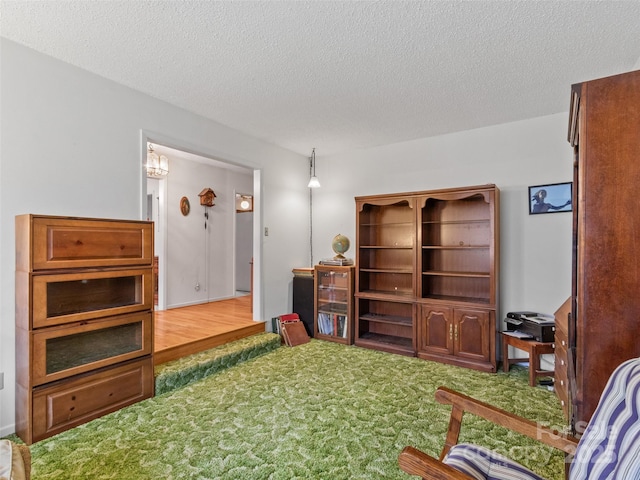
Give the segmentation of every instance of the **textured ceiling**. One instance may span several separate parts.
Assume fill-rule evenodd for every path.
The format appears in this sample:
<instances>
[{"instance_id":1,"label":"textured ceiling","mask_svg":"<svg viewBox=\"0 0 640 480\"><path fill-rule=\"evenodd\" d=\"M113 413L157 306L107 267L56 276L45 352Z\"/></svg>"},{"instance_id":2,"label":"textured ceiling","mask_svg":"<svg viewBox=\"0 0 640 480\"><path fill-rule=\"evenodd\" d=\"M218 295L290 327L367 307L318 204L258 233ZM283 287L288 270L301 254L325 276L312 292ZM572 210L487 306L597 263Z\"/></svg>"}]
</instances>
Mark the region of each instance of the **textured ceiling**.
<instances>
[{"instance_id":1,"label":"textured ceiling","mask_svg":"<svg viewBox=\"0 0 640 480\"><path fill-rule=\"evenodd\" d=\"M640 1L615 2L611 1L292 1L1 1L0 33L4 37L259 138L308 156L314 146L318 156L453 132L567 111L570 84L634 69L640 59Z\"/></svg>"}]
</instances>

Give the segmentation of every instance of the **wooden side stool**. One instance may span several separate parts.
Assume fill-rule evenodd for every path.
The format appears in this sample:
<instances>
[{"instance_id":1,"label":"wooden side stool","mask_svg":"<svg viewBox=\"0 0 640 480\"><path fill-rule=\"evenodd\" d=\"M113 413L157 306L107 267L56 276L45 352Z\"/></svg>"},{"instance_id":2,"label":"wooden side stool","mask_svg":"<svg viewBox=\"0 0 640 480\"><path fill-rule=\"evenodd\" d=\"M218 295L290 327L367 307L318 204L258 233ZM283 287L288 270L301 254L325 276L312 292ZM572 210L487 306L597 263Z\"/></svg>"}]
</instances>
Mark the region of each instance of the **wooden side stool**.
<instances>
[{"instance_id":1,"label":"wooden side stool","mask_svg":"<svg viewBox=\"0 0 640 480\"><path fill-rule=\"evenodd\" d=\"M528 352L529 358L529 382L530 386L536 386L537 377L544 376L554 376L554 372L541 370L540 363L540 355L545 354L554 354L554 343L550 342L546 343L536 341L532 339L527 339L521 338L511 335L507 332L502 332L503 342L503 370L508 373L511 364L521 362L526 360L522 358L514 359L509 359L509 346Z\"/></svg>"}]
</instances>

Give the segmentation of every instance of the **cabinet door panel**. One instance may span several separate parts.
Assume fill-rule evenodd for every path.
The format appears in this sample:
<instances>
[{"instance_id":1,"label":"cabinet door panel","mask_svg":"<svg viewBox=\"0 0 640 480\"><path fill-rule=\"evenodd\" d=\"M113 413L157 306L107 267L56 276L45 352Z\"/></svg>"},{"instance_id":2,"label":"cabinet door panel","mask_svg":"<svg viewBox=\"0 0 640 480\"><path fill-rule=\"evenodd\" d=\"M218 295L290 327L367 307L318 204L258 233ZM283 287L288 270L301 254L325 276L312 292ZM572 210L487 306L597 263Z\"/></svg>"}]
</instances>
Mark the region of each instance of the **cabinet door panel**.
<instances>
[{"instance_id":1,"label":"cabinet door panel","mask_svg":"<svg viewBox=\"0 0 640 480\"><path fill-rule=\"evenodd\" d=\"M33 302L32 315L33 328L40 328L134 312L151 310L153 299L153 277L151 268L139 268L141 269L111 270L67 273L51 275L32 275Z\"/></svg>"},{"instance_id":2,"label":"cabinet door panel","mask_svg":"<svg viewBox=\"0 0 640 480\"><path fill-rule=\"evenodd\" d=\"M354 266L330 266L316 265L314 272L315 301L314 306L314 336L320 339L333 341L346 344L353 344L354 334L353 300Z\"/></svg>"},{"instance_id":3,"label":"cabinet door panel","mask_svg":"<svg viewBox=\"0 0 640 480\"><path fill-rule=\"evenodd\" d=\"M451 308L429 305L422 305L421 309L420 330L419 338L420 343L419 347L420 351L432 353L449 355L453 353L453 311Z\"/></svg>"},{"instance_id":4,"label":"cabinet door panel","mask_svg":"<svg viewBox=\"0 0 640 480\"><path fill-rule=\"evenodd\" d=\"M141 312L87 322L82 322L70 325L37 330L32 333L33 350L37 352L32 361L32 385L40 385L128 360L152 353L152 312Z\"/></svg>"},{"instance_id":5,"label":"cabinet door panel","mask_svg":"<svg viewBox=\"0 0 640 480\"><path fill-rule=\"evenodd\" d=\"M463 309L455 309L455 315L454 338L456 355L475 360L486 361L490 361L490 341L489 337L490 327L490 315L488 311L483 311Z\"/></svg>"}]
</instances>

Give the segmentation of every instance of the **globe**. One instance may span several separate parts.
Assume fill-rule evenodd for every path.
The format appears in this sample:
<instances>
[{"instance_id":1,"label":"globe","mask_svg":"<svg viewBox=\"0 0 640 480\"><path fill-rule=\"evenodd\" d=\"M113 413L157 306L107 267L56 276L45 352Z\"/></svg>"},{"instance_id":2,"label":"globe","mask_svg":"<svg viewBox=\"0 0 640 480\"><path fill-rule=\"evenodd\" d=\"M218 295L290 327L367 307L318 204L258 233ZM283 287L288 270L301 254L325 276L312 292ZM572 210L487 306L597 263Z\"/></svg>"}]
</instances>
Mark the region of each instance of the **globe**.
<instances>
[{"instance_id":1,"label":"globe","mask_svg":"<svg viewBox=\"0 0 640 480\"><path fill-rule=\"evenodd\" d=\"M345 253L349 250L350 246L350 242L348 238L342 234L338 234L333 238L332 243L332 247L333 251L337 254L335 258L343 259Z\"/></svg>"}]
</instances>

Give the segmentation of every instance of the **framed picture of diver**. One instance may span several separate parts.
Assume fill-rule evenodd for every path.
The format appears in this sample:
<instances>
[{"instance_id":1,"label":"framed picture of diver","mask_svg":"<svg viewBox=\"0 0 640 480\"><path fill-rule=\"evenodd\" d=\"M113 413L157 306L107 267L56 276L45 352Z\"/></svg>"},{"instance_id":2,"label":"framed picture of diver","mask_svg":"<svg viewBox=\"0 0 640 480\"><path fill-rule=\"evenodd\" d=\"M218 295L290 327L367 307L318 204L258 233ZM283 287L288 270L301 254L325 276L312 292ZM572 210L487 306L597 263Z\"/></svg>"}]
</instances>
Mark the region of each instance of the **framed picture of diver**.
<instances>
[{"instance_id":1,"label":"framed picture of diver","mask_svg":"<svg viewBox=\"0 0 640 480\"><path fill-rule=\"evenodd\" d=\"M529 200L529 215L538 214L568 212L572 211L572 181L565 183L561 183L542 185L528 186Z\"/></svg>"}]
</instances>

